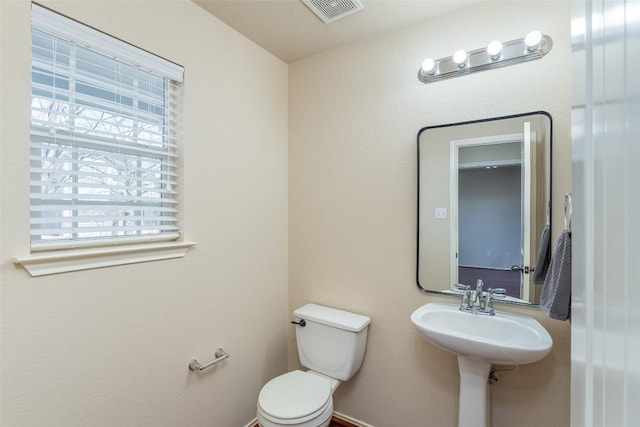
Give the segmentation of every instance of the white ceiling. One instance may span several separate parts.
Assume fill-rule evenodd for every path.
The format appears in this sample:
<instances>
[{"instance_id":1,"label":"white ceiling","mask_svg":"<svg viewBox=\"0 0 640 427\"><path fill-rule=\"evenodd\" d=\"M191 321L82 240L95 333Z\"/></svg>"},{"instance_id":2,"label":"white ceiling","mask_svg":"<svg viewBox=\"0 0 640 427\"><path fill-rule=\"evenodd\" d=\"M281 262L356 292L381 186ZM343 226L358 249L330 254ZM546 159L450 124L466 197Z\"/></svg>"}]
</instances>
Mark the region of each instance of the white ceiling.
<instances>
[{"instance_id":1,"label":"white ceiling","mask_svg":"<svg viewBox=\"0 0 640 427\"><path fill-rule=\"evenodd\" d=\"M192 0L197 4L228 25L287 63L291 63L303 58L376 34L397 29L412 24L429 20L442 15L484 0L361 0L365 9L328 24L324 24L301 0Z\"/></svg>"}]
</instances>

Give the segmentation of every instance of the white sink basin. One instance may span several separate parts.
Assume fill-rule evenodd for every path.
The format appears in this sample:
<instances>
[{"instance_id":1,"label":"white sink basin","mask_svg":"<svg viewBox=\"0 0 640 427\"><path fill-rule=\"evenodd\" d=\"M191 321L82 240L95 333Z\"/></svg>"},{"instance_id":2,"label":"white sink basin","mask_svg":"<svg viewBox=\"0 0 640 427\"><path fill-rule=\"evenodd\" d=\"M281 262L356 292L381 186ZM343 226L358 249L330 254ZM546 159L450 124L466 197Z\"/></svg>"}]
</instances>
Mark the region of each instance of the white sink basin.
<instances>
[{"instance_id":1,"label":"white sink basin","mask_svg":"<svg viewBox=\"0 0 640 427\"><path fill-rule=\"evenodd\" d=\"M493 364L500 365L517 365L535 362L543 358L550 352L553 342L546 329L532 317L496 311L495 317L459 311L459 305L440 303L429 303L418 308L411 316L411 321L422 336L432 343L458 356L460 379L458 427L490 427L489 392L487 381Z\"/></svg>"},{"instance_id":2,"label":"white sink basin","mask_svg":"<svg viewBox=\"0 0 640 427\"><path fill-rule=\"evenodd\" d=\"M516 365L532 363L544 358L551 350L553 342L545 328L533 318L526 316L502 312L496 312L495 316L481 315L460 311L457 305L441 303L429 303L418 308L411 316L411 321L418 331L429 341L442 348L465 358L482 360L491 364L508 365Z\"/></svg>"}]
</instances>

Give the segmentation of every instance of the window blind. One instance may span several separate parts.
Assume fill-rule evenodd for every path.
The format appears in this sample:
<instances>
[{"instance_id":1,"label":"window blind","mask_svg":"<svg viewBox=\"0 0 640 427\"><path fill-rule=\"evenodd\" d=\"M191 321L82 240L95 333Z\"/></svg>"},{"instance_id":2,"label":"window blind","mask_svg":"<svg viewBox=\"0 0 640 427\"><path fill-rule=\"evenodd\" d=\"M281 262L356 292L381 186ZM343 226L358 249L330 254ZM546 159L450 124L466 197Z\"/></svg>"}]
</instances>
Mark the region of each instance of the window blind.
<instances>
[{"instance_id":1,"label":"window blind","mask_svg":"<svg viewBox=\"0 0 640 427\"><path fill-rule=\"evenodd\" d=\"M176 149L176 136L182 74L173 63L154 57L150 64L148 52L139 50L142 65L133 61L137 48L33 4L32 38L31 143L30 147L31 251L173 239L179 238ZM65 30L58 33L50 21L60 25ZM90 33L91 47L82 43ZM119 57L117 47L121 48L123 59ZM81 28L76 33L68 28ZM165 74L161 65L166 62Z\"/></svg>"}]
</instances>

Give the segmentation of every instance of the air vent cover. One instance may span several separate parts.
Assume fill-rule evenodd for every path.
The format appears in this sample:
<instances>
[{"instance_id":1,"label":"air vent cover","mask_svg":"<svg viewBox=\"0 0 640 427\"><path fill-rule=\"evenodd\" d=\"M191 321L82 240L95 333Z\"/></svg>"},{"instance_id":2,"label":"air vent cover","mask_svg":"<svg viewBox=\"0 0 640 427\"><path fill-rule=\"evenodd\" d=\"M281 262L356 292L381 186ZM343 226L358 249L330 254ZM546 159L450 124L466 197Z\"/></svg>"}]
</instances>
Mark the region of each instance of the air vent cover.
<instances>
[{"instance_id":1,"label":"air vent cover","mask_svg":"<svg viewBox=\"0 0 640 427\"><path fill-rule=\"evenodd\" d=\"M327 24L339 19L343 18L364 8L364 5L358 0L302 0L304 4L312 10L321 20Z\"/></svg>"}]
</instances>

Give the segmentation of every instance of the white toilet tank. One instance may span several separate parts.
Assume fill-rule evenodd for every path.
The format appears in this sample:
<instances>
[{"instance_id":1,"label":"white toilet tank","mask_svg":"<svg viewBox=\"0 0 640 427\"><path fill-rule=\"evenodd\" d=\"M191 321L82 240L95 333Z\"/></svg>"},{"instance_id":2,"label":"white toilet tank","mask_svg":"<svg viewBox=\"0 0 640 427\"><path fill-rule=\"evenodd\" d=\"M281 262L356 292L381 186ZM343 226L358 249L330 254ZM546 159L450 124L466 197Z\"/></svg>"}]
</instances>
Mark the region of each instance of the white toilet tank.
<instances>
[{"instance_id":1,"label":"white toilet tank","mask_svg":"<svg viewBox=\"0 0 640 427\"><path fill-rule=\"evenodd\" d=\"M363 361L366 344L368 326L370 322L369 317L315 304L308 304L295 310L294 315L298 320L305 320L305 326L296 326L296 336L298 352L301 364L311 370L342 381L347 381L358 371Z\"/></svg>"}]
</instances>

